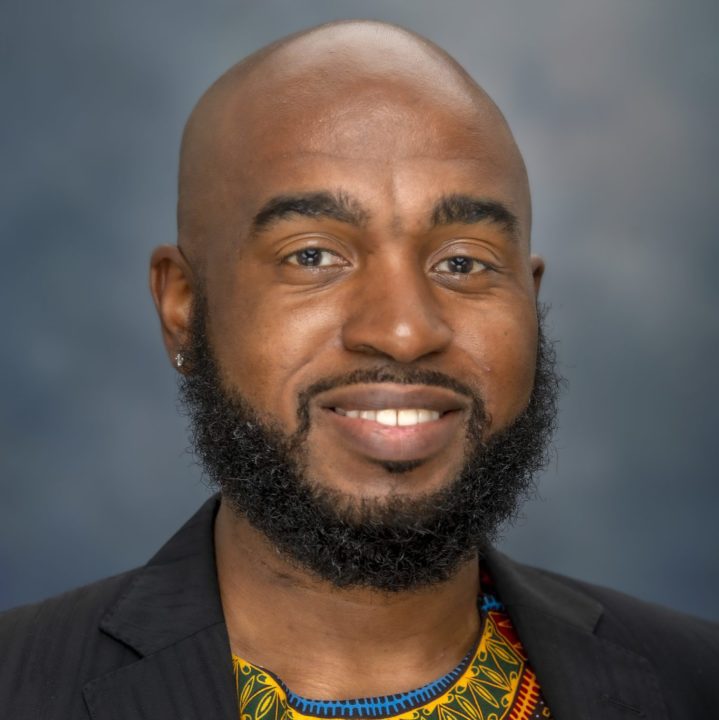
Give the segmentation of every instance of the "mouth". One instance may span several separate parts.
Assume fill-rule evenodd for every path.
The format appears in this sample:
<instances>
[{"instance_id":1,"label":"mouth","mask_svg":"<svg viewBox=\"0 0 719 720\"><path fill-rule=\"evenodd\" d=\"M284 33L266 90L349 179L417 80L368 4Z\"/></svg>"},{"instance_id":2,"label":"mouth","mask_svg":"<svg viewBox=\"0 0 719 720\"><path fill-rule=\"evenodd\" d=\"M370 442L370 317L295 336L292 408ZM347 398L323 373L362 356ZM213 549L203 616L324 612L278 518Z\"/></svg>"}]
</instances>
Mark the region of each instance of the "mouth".
<instances>
[{"instance_id":1,"label":"mouth","mask_svg":"<svg viewBox=\"0 0 719 720\"><path fill-rule=\"evenodd\" d=\"M373 462L410 462L427 460L452 446L459 439L463 441L466 421L470 407L470 399L451 390L432 386L410 386L390 383L371 385L356 385L339 388L322 394L317 398L319 427L325 427L340 445Z\"/></svg>"}]
</instances>

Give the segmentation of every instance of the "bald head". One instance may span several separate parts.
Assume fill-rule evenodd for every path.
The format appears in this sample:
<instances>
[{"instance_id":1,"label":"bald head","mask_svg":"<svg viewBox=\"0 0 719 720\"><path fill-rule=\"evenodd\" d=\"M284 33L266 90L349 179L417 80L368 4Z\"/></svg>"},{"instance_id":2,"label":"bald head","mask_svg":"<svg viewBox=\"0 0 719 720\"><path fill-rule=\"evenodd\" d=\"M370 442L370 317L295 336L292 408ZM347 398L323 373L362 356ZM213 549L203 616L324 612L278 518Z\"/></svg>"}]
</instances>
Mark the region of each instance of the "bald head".
<instances>
[{"instance_id":1,"label":"bald head","mask_svg":"<svg viewBox=\"0 0 719 720\"><path fill-rule=\"evenodd\" d=\"M228 226L233 228L235 237L248 227L254 188L273 162L294 152L299 156L320 155L378 161L416 156L452 159L459 154L470 160L480 155L487 164L501 166L518 191L516 213L523 219L528 239L530 204L525 166L503 116L491 99L453 58L431 42L404 29L379 22L353 21L325 25L279 40L233 66L210 87L192 111L183 136L180 162L178 212L179 244L201 263L210 243L226 238Z\"/></svg>"}]
</instances>

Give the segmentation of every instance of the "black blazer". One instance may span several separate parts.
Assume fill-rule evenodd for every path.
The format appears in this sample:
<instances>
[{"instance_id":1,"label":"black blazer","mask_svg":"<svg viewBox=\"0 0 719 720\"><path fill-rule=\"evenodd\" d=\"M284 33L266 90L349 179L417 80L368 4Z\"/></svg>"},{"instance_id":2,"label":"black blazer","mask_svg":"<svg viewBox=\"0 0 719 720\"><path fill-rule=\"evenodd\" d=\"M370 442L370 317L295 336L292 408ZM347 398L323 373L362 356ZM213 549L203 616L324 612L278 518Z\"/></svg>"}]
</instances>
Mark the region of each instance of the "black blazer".
<instances>
[{"instance_id":1,"label":"black blazer","mask_svg":"<svg viewBox=\"0 0 719 720\"><path fill-rule=\"evenodd\" d=\"M11 720L237 720L238 714L229 643L219 597L214 558L213 525L218 503L215 497L206 503L146 566L67 593L35 605L18 608L0 615L0 718ZM550 709L557 720L700 719L719 718L719 626L603 589L514 563L496 551L488 551L485 560L537 674Z\"/></svg>"}]
</instances>

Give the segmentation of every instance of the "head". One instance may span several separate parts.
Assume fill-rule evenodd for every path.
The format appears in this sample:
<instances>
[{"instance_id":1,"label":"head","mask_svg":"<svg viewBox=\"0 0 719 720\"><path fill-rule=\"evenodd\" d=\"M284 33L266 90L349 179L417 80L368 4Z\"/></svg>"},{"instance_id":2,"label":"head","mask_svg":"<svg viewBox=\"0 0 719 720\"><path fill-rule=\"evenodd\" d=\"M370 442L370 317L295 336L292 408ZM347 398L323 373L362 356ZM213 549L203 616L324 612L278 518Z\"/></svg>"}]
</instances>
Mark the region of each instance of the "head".
<instances>
[{"instance_id":1,"label":"head","mask_svg":"<svg viewBox=\"0 0 719 720\"><path fill-rule=\"evenodd\" d=\"M230 69L202 97L187 123L181 151L177 246L158 247L152 257L151 284L170 358L184 351L183 386L201 456L238 516L258 526L288 556L340 584L404 587L445 578L516 509L516 503L540 462L553 416L554 380L541 347L537 298L544 263L530 252L531 211L525 167L505 120L492 101L451 58L431 43L399 28L367 21L323 26L273 44ZM414 567L440 556L442 537L455 547L431 574L405 572L381 551L411 556ZM380 580L379 564L402 581ZM380 561L361 564L362 551ZM333 556L343 531L347 544ZM263 516L256 506L276 502ZM304 528L291 542L292 527Z\"/></svg>"}]
</instances>

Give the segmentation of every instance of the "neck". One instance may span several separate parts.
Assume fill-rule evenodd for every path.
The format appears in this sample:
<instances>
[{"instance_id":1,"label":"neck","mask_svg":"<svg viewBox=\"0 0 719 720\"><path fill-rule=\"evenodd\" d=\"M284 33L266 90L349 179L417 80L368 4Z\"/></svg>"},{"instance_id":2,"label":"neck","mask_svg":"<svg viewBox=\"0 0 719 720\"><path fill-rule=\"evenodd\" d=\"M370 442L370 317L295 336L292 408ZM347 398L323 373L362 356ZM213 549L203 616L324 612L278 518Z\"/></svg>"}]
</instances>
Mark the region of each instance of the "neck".
<instances>
[{"instance_id":1,"label":"neck","mask_svg":"<svg viewBox=\"0 0 719 720\"><path fill-rule=\"evenodd\" d=\"M464 563L450 580L419 590L389 593L363 588L339 589L293 566L280 556L268 540L222 502L216 521L215 538L220 594L233 653L278 675L295 694L318 699L337 699L384 695L410 690L434 680L453 669L472 648L480 631L477 603L479 588L477 558Z\"/></svg>"}]
</instances>

